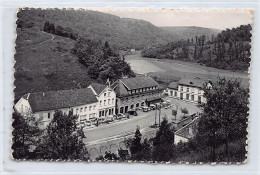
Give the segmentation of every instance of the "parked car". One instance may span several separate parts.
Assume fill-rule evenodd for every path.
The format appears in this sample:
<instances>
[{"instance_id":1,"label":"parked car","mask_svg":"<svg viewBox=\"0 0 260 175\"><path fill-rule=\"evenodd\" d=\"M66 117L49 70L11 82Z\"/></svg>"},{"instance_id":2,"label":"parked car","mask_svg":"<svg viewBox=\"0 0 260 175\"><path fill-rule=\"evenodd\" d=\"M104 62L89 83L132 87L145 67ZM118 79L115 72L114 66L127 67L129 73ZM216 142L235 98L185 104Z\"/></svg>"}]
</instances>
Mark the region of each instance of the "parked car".
<instances>
[{"instance_id":1,"label":"parked car","mask_svg":"<svg viewBox=\"0 0 260 175\"><path fill-rule=\"evenodd\" d=\"M126 112L130 115L138 116L137 112L135 110L131 110L131 111Z\"/></svg>"},{"instance_id":2,"label":"parked car","mask_svg":"<svg viewBox=\"0 0 260 175\"><path fill-rule=\"evenodd\" d=\"M91 122L89 120L85 122L86 127L87 126L91 126Z\"/></svg>"},{"instance_id":3,"label":"parked car","mask_svg":"<svg viewBox=\"0 0 260 175\"><path fill-rule=\"evenodd\" d=\"M148 112L149 110L149 108L147 107L143 107L143 112Z\"/></svg>"},{"instance_id":4,"label":"parked car","mask_svg":"<svg viewBox=\"0 0 260 175\"><path fill-rule=\"evenodd\" d=\"M154 110L156 109L156 106L153 104L151 104L150 107L153 111Z\"/></svg>"},{"instance_id":5,"label":"parked car","mask_svg":"<svg viewBox=\"0 0 260 175\"><path fill-rule=\"evenodd\" d=\"M85 121L81 121L83 122L80 122L80 127L85 127Z\"/></svg>"},{"instance_id":6,"label":"parked car","mask_svg":"<svg viewBox=\"0 0 260 175\"><path fill-rule=\"evenodd\" d=\"M107 117L107 121L112 122L114 121L114 115L111 115Z\"/></svg>"},{"instance_id":7,"label":"parked car","mask_svg":"<svg viewBox=\"0 0 260 175\"><path fill-rule=\"evenodd\" d=\"M117 114L118 119L126 118L126 116L124 114L120 113Z\"/></svg>"}]
</instances>

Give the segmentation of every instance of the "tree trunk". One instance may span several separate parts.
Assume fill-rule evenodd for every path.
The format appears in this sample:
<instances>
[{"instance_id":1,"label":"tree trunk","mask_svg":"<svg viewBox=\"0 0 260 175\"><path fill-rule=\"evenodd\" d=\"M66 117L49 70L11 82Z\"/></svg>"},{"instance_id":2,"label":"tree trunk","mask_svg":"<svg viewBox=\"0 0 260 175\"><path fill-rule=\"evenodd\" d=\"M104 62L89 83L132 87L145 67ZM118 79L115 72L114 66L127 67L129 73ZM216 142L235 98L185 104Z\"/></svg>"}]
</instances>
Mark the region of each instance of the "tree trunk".
<instances>
[{"instance_id":1,"label":"tree trunk","mask_svg":"<svg viewBox=\"0 0 260 175\"><path fill-rule=\"evenodd\" d=\"M228 132L226 132L225 135L226 139L225 137L225 152L227 160L228 163L229 161L229 155L228 142Z\"/></svg>"},{"instance_id":2,"label":"tree trunk","mask_svg":"<svg viewBox=\"0 0 260 175\"><path fill-rule=\"evenodd\" d=\"M213 136L213 148L212 146L213 150L212 150L213 152L212 155L213 153L212 158L212 162L216 162L216 136L214 131Z\"/></svg>"}]
</instances>

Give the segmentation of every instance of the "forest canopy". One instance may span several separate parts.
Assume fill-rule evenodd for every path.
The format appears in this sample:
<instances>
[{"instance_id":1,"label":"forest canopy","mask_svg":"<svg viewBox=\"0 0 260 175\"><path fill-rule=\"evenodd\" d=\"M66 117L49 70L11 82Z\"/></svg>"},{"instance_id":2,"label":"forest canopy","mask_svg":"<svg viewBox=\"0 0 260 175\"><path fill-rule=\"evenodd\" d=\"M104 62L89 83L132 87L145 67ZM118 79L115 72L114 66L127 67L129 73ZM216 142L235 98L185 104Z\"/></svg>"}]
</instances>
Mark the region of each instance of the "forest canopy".
<instances>
[{"instance_id":1,"label":"forest canopy","mask_svg":"<svg viewBox=\"0 0 260 175\"><path fill-rule=\"evenodd\" d=\"M188 61L200 63L207 66L231 70L247 71L250 63L250 59L251 51L250 53L251 32L252 28L250 24L246 25L242 25L236 28L224 30L216 36L212 35L211 38L207 37L204 35L198 36L185 40L180 40L175 42L171 42L167 44L160 44L154 47L149 47L142 50L142 56L151 58L164 59L171 59Z\"/></svg>"}]
</instances>

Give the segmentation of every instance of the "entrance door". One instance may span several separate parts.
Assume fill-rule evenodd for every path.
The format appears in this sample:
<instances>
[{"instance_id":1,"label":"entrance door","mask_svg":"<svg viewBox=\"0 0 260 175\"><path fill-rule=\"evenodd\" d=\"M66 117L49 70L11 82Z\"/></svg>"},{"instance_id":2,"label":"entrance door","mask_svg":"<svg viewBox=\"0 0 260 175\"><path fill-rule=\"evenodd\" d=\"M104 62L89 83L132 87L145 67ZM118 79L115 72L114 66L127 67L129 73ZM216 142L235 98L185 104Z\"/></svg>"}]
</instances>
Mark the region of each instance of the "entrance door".
<instances>
[{"instance_id":1,"label":"entrance door","mask_svg":"<svg viewBox=\"0 0 260 175\"><path fill-rule=\"evenodd\" d=\"M201 103L201 96L198 96L198 103Z\"/></svg>"},{"instance_id":2,"label":"entrance door","mask_svg":"<svg viewBox=\"0 0 260 175\"><path fill-rule=\"evenodd\" d=\"M180 93L180 99L183 99L183 93Z\"/></svg>"},{"instance_id":3,"label":"entrance door","mask_svg":"<svg viewBox=\"0 0 260 175\"><path fill-rule=\"evenodd\" d=\"M129 112L128 111L128 106L125 106L125 113Z\"/></svg>"}]
</instances>

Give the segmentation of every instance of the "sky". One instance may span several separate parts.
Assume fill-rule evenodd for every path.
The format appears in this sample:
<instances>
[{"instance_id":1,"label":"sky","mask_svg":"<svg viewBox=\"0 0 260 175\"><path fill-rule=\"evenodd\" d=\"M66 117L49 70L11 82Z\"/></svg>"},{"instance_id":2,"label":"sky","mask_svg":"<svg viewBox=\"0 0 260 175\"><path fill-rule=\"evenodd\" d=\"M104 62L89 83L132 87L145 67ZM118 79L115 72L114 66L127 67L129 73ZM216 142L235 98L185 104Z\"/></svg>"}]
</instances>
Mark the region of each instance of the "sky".
<instances>
[{"instance_id":1,"label":"sky","mask_svg":"<svg viewBox=\"0 0 260 175\"><path fill-rule=\"evenodd\" d=\"M252 16L251 11L247 10L225 10L227 11L221 10L213 10L209 11L201 10L147 10L139 10L109 9L105 9L101 12L112 14L123 18L127 18L142 19L148 21L157 26L196 26L209 28L213 28L223 30L229 28L237 27L243 24L251 24Z\"/></svg>"}]
</instances>

